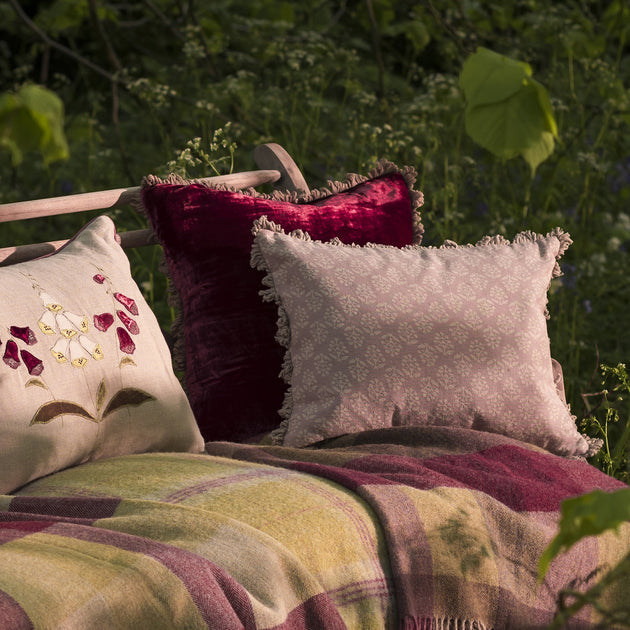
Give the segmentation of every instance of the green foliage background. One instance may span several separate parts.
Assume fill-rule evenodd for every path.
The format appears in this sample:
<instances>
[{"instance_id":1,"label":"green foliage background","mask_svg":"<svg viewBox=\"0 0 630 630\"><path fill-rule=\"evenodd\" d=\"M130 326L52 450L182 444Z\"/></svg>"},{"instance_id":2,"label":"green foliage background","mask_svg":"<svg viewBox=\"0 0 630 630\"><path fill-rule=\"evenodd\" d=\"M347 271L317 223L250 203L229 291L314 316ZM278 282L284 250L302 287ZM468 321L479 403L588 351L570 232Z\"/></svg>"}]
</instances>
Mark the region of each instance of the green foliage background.
<instances>
[{"instance_id":1,"label":"green foliage background","mask_svg":"<svg viewBox=\"0 0 630 630\"><path fill-rule=\"evenodd\" d=\"M628 89L630 70L630 7L621 0L462 2L458 0L286 0L150 0L122 3L93 0L0 0L0 91L16 92L30 82L48 87L63 101L70 158L50 163L34 152L16 167L8 151L0 152L0 202L139 184L145 174L177 169L193 177L211 173L212 169L253 168L252 148L263 141L280 142L294 157L313 187L351 171L365 172L379 157L416 167L426 200L423 210L427 244L440 244L445 238L472 243L490 232L511 236L524 229L544 232L561 225L575 241L563 259L564 277L551 288L549 326L553 355L563 364L569 401L578 417L617 404L620 426L609 426L612 443L630 420L628 402L604 395L582 396L603 391L598 364L616 365L629 358L628 309L630 305L630 95ZM497 158L466 134L465 102L458 78L465 62L480 46L528 65L537 84L546 87L557 126L554 151L533 173L523 158ZM0 246L69 236L85 218L59 218L0 225ZM166 283L157 271L159 252L154 249L132 254L136 274L166 329L172 315L166 303ZM143 220L128 213L115 216L121 229L137 227Z\"/></svg>"}]
</instances>

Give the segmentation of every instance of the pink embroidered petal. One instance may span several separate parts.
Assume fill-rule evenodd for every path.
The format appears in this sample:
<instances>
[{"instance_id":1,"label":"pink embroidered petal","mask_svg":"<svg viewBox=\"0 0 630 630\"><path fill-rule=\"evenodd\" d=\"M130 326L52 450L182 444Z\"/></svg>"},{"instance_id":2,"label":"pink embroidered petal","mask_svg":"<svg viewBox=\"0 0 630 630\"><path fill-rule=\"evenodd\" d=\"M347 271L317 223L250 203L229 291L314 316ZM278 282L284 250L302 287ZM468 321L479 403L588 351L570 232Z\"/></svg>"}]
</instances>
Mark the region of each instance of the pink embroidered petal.
<instances>
[{"instance_id":1,"label":"pink embroidered petal","mask_svg":"<svg viewBox=\"0 0 630 630\"><path fill-rule=\"evenodd\" d=\"M3 361L10 367L16 370L20 363L17 344L12 340L7 341L7 342L3 358Z\"/></svg>"},{"instance_id":2,"label":"pink embroidered petal","mask_svg":"<svg viewBox=\"0 0 630 630\"><path fill-rule=\"evenodd\" d=\"M132 314L137 316L139 313L135 300L132 299L117 291L114 295L115 299L123 305Z\"/></svg>"},{"instance_id":3,"label":"pink embroidered petal","mask_svg":"<svg viewBox=\"0 0 630 630\"><path fill-rule=\"evenodd\" d=\"M110 313L105 312L99 315L94 315L93 322L94 320L94 325L99 331L106 332L111 325L114 321L114 316Z\"/></svg>"},{"instance_id":4,"label":"pink embroidered petal","mask_svg":"<svg viewBox=\"0 0 630 630\"><path fill-rule=\"evenodd\" d=\"M32 345L38 342L34 333L28 326L26 327L11 326L10 331L11 335L23 341L28 345Z\"/></svg>"},{"instance_id":5,"label":"pink embroidered petal","mask_svg":"<svg viewBox=\"0 0 630 630\"><path fill-rule=\"evenodd\" d=\"M139 328L136 321L131 318L119 309L116 313L118 317L128 331L132 334L137 335L139 332Z\"/></svg>"},{"instance_id":6,"label":"pink embroidered petal","mask_svg":"<svg viewBox=\"0 0 630 630\"><path fill-rule=\"evenodd\" d=\"M118 336L119 344L121 351L127 354L133 354L136 347L127 330L121 327L117 327L116 331Z\"/></svg>"},{"instance_id":7,"label":"pink embroidered petal","mask_svg":"<svg viewBox=\"0 0 630 630\"><path fill-rule=\"evenodd\" d=\"M93 280L99 284L103 284L105 280L105 276L104 276L101 274L97 274L93 276Z\"/></svg>"},{"instance_id":8,"label":"pink embroidered petal","mask_svg":"<svg viewBox=\"0 0 630 630\"><path fill-rule=\"evenodd\" d=\"M32 354L26 350L21 350L20 353L22 359L27 368L30 375L37 376L41 374L44 368L42 360L36 357Z\"/></svg>"}]
</instances>

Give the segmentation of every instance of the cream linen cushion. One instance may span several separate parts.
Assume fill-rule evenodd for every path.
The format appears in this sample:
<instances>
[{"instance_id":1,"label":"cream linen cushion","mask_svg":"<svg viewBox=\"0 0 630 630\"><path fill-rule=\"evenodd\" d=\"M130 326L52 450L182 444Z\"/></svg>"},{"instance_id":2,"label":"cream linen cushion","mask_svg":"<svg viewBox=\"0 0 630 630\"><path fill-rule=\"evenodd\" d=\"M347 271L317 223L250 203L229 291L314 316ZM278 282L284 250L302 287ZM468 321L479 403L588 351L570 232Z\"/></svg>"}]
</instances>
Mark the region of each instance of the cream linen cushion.
<instances>
[{"instance_id":1,"label":"cream linen cushion","mask_svg":"<svg viewBox=\"0 0 630 630\"><path fill-rule=\"evenodd\" d=\"M94 459L148 451L202 451L204 444L186 397L172 370L170 354L156 319L131 276L128 259L116 241L114 223L104 215L92 221L57 253L40 259L0 268L0 462L0 492L7 493L40 476Z\"/></svg>"}]
</instances>

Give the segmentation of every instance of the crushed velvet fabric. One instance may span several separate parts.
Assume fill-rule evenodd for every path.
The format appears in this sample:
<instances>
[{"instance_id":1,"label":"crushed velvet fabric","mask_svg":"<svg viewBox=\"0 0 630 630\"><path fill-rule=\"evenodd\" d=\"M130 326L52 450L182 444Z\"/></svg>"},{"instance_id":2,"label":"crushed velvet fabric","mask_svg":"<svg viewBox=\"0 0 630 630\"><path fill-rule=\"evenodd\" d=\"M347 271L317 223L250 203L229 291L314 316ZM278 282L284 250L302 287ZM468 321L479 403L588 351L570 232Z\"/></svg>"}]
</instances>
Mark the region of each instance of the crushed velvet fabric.
<instances>
[{"instance_id":1,"label":"crushed velvet fabric","mask_svg":"<svg viewBox=\"0 0 630 630\"><path fill-rule=\"evenodd\" d=\"M417 209L423 202L422 194L414 190L415 172L409 168L399 170L392 163L383 162L367 177L349 175L346 182L330 182L328 189L315 190L303 197L279 194L265 195L252 191L238 192L187 181L171 176L167 181L151 176L143 181L142 196L143 207L164 250L168 271L176 290L182 316L174 325L174 359L185 357L185 386L202 434L206 440L246 441L277 426L281 420L278 413L283 401L284 385L280 378L283 350L275 340L277 312L273 305L262 302L260 295L262 272L250 268L249 257L252 241L251 228L254 220L263 214L291 230L302 229L320 239L339 238L342 242L362 244L372 242L396 246L419 242L422 230Z\"/></svg>"}]
</instances>

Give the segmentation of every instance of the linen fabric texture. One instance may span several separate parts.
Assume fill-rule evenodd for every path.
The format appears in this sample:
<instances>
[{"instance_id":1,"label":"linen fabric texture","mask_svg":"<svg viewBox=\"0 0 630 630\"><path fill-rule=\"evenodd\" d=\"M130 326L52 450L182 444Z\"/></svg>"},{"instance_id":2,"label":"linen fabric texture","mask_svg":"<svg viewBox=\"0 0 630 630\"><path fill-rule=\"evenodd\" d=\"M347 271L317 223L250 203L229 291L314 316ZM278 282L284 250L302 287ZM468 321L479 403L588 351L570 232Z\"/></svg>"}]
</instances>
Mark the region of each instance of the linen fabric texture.
<instances>
[{"instance_id":1,"label":"linen fabric texture","mask_svg":"<svg viewBox=\"0 0 630 630\"><path fill-rule=\"evenodd\" d=\"M510 242L501 237L486 238L476 245L458 246L449 241L439 248L412 246L399 249L370 244L364 247L348 246L337 240L323 243L302 232L285 233L282 227L264 217L255 222L251 265L265 272L263 299L278 306L279 316L277 338L286 351L282 375L289 387L281 410L282 426L272 434L275 442L290 446L304 446L343 434L390 426L425 425L462 427L502 434L565 456L590 456L600 444L590 442L577 431L574 419L555 385L547 326L547 291L552 278L561 273L557 261L572 241L560 228L544 236L524 231Z\"/></svg>"},{"instance_id":2,"label":"linen fabric texture","mask_svg":"<svg viewBox=\"0 0 630 630\"><path fill-rule=\"evenodd\" d=\"M412 188L417 174L411 167L400 169L384 160L366 176L351 174L342 182L329 182L329 186L303 195L281 193L263 194L250 189L241 192L173 176L165 180L152 176L145 178L142 189L143 207L163 248L168 273L175 287L175 301L180 315L172 327L174 341L173 352L176 368L185 371L185 388L205 440L250 441L278 426L278 411L283 402L284 384L279 377L284 351L274 342L277 314L274 305L262 303L258 295L262 274L249 266L252 222L263 214L291 229L304 229L323 241L336 236L344 242L361 244L373 241L398 247L420 241L422 230L418 210L423 200L422 194Z\"/></svg>"},{"instance_id":3,"label":"linen fabric texture","mask_svg":"<svg viewBox=\"0 0 630 630\"><path fill-rule=\"evenodd\" d=\"M182 387L173 372L170 352L154 315L131 276L129 262L116 239L114 223L104 215L93 220L58 252L44 258L0 268L0 357L0 493L10 492L31 480L86 461L118 455L152 451L203 451L204 443Z\"/></svg>"}]
</instances>

